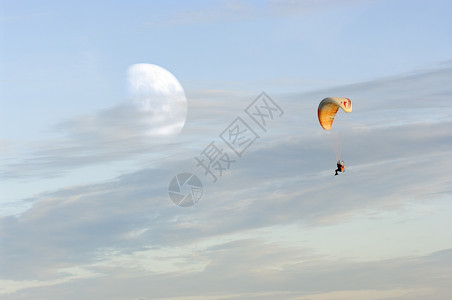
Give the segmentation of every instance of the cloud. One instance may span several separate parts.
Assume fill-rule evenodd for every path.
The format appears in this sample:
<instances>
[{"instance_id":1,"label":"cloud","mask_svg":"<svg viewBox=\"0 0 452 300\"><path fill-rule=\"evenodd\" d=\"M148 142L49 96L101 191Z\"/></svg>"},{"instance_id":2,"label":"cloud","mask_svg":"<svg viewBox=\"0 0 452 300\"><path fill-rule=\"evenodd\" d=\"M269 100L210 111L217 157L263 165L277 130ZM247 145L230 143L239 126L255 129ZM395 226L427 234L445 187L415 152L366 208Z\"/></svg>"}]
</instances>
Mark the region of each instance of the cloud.
<instances>
[{"instance_id":1,"label":"cloud","mask_svg":"<svg viewBox=\"0 0 452 300\"><path fill-rule=\"evenodd\" d=\"M21 215L2 218L2 238L8 246L3 251L5 270L10 278L34 278L46 275L48 269L102 259L102 249L111 249L118 254L130 253L148 247L183 247L191 242L283 224L300 223L304 226L321 226L337 224L358 214L367 214L369 210L392 210L402 207L414 199L427 200L451 194L447 175L452 165L448 144L452 134L422 135L419 127L407 126L403 135L398 128L380 129L373 133L373 137L386 145L378 156L369 159L366 146L377 147L366 142L366 134L358 134L351 142L354 149L350 155L356 159L351 161L346 179L333 178L331 165L323 162L327 151L320 149L327 145L320 142L320 138L310 140L296 139L275 145L271 143L251 152L231 170L230 176L221 179L218 184L207 183L208 177L201 177L205 184L205 193L200 203L193 209L181 210L168 199L167 186L170 178L178 172L179 163L169 164L165 167L144 169L103 183L72 187L44 193L28 200L35 204L30 209ZM398 150L402 146L414 150L409 153ZM417 164L422 164L422 172L414 172ZM450 128L450 124L437 124L439 128ZM270 164L263 164L269 157L273 157ZM436 131L427 126L424 131Z\"/></svg>"},{"instance_id":2,"label":"cloud","mask_svg":"<svg viewBox=\"0 0 452 300\"><path fill-rule=\"evenodd\" d=\"M206 2L201 5L193 4L188 8L177 13L166 15L164 19L159 20L155 20L147 24L147 26L156 27L165 27L194 25L221 22L227 20L246 20L255 18L264 11L265 7L249 1L226 0L218 3L206 5ZM197 6L197 8L192 8Z\"/></svg>"},{"instance_id":3,"label":"cloud","mask_svg":"<svg viewBox=\"0 0 452 300\"><path fill-rule=\"evenodd\" d=\"M268 0L268 7L271 12L280 15L294 15L310 13L336 6L343 6L349 4L358 3L362 4L363 1L351 0L343 0L339 1L329 0L319 0L321 1L305 0L300 1L294 0ZM369 0L366 2L374 1L376 0Z\"/></svg>"},{"instance_id":4,"label":"cloud","mask_svg":"<svg viewBox=\"0 0 452 300\"><path fill-rule=\"evenodd\" d=\"M0 17L0 22L2 23L19 22L23 22L28 20L32 20L36 19L41 18L52 16L52 13L46 12L35 12L37 13L33 13L18 15L14 15L4 16Z\"/></svg>"},{"instance_id":5,"label":"cloud","mask_svg":"<svg viewBox=\"0 0 452 300\"><path fill-rule=\"evenodd\" d=\"M379 212L397 212L398 222L406 222L415 217L414 231L422 225L418 219L424 218L426 223L443 220L450 207L434 203L451 197L450 183L452 123L447 96L451 91L447 82L452 70L446 68L297 95L272 96L286 113L268 129L215 185L196 167L193 158L244 109L243 98L234 103L238 109L212 111L212 105L203 106L209 99L196 99L194 118L181 138L190 142L168 151L168 143L149 143L142 140L139 118L119 106L92 116L80 117L58 125L64 137L47 143L46 147L30 151L30 158L9 166L5 170L21 179L26 176L25 170L36 176L61 172L78 166L111 162L118 159L134 158L152 149L155 154L173 152L170 158L105 181L50 190L26 199L32 206L21 214L0 218L1 260L1 277L10 288L1 292L14 299L63 294L65 299L77 299L81 294L102 298L113 289L110 299L139 299L172 297L177 300L198 297L232 299L274 298L287 299L327 298L361 299L363 294L375 296L368 299L413 299L416 292L419 298L440 299L449 293L450 272L446 268L451 250L426 255L416 239L424 232L445 241L441 249L450 248L448 226L441 232L431 225L409 235L413 239L409 245L398 244L408 256L388 259L359 260L334 251L326 254L312 244L312 237L298 236L296 230L289 235L296 243L278 240L292 226L299 230L323 228L343 224L358 216L371 220ZM338 116L336 125L344 130L342 150L348 173L333 177L335 160L328 136L318 127L315 112L318 103L324 96L349 96L354 102L354 113ZM169 180L180 171L187 171L187 167L204 181L204 196L196 206L184 209L176 206L169 200L167 192ZM401 214L413 203L422 203L440 211L417 212L417 216ZM321 239L334 250L339 237L326 234ZM384 224L403 237L405 229L387 219ZM343 239L352 243L357 239L372 240L376 232L363 232L357 238ZM414 116L408 119L402 114L408 110ZM210 122L216 125L206 130L202 126ZM68 290L78 290L76 296ZM219 107L227 107L223 100Z\"/></svg>"},{"instance_id":6,"label":"cloud","mask_svg":"<svg viewBox=\"0 0 452 300\"><path fill-rule=\"evenodd\" d=\"M240 239L209 245L195 244L191 249L179 248L155 250L151 249L133 253L134 261L119 257L114 261L85 265L80 269L71 272L86 275L86 281L79 278L73 278L72 287L76 287L78 295L72 294L65 284L49 285L55 280L49 280L47 287L44 282L35 282L35 288L28 282L23 283L29 290L22 290L17 296L12 294L10 299L20 299L31 295L38 296L52 294L64 295L65 299L76 299L81 294L102 297L107 290L112 292L111 299L124 299L126 294L129 299L193 299L197 297L201 299L275 299L327 299L332 296L342 299L419 299L427 297L431 299L441 299L451 291L448 282L450 275L447 265L452 253L450 249L423 256L402 257L395 259L364 262L357 262L329 258L316 255L310 249L286 247L256 239ZM154 272L156 265L151 266L150 255L160 255L162 265L169 265L173 261L179 261L178 271L174 271L169 268L160 272ZM184 265L193 266L200 263L200 268L183 272ZM147 270L148 265L153 268Z\"/></svg>"},{"instance_id":7,"label":"cloud","mask_svg":"<svg viewBox=\"0 0 452 300\"><path fill-rule=\"evenodd\" d=\"M201 148L203 142L218 136L222 131L244 107L243 102L249 98L239 93L236 98L240 101L230 101L234 96L229 93L219 92L212 94L193 94L194 98L190 99L189 119L184 132L176 138L155 139L146 135L147 125L147 115L123 105L104 110L94 115L81 116L62 122L55 126L55 130L61 137L42 141L38 143L25 145L25 149L16 149L26 155L13 155L11 147L6 141L2 142L10 154L0 173L2 179L43 176L54 176L75 168L121 160L126 160L140 155L152 153L161 158L162 149L168 149L168 144L180 145L172 149L179 149L180 157L187 147L193 147L194 140ZM357 130L369 130L375 127L401 125L408 123L416 124L422 122L447 122L451 120L452 109L448 100L451 92L449 83L452 78L452 68L447 65L440 68L393 77L295 95L282 96L277 100L286 112L284 117L285 123L281 123L280 127L273 129L283 135L302 135L304 139L309 139L311 134L319 134L315 113L312 113L321 99L328 95L346 96L355 101L354 113L340 118L344 122ZM448 128L442 128L443 133Z\"/></svg>"},{"instance_id":8,"label":"cloud","mask_svg":"<svg viewBox=\"0 0 452 300\"><path fill-rule=\"evenodd\" d=\"M159 149L167 147L167 143L172 143L172 137L155 137L148 134L149 129L148 114L127 105L121 105L101 111L95 115L80 116L62 122L55 126L53 132L59 136L27 145L25 151L21 149L24 154L15 157L11 154L8 161L4 165L0 175L3 180L18 178L51 177L67 172L72 169L90 165L99 165L113 161L127 160L131 157L150 152L160 158Z\"/></svg>"}]
</instances>

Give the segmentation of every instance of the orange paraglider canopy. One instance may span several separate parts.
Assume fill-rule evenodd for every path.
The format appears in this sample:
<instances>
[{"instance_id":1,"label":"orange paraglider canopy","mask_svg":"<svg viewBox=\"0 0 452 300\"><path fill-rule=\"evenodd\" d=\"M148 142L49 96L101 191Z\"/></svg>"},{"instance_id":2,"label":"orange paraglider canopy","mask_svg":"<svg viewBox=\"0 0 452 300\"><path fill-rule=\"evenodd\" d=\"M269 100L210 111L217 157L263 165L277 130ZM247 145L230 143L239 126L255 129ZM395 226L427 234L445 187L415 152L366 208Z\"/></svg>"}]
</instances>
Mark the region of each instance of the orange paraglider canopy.
<instances>
[{"instance_id":1,"label":"orange paraglider canopy","mask_svg":"<svg viewBox=\"0 0 452 300\"><path fill-rule=\"evenodd\" d=\"M347 113L352 112L352 104L349 98L335 97L328 97L323 99L320 103L318 107L318 116L319 122L323 129L330 130L335 117L340 107Z\"/></svg>"}]
</instances>

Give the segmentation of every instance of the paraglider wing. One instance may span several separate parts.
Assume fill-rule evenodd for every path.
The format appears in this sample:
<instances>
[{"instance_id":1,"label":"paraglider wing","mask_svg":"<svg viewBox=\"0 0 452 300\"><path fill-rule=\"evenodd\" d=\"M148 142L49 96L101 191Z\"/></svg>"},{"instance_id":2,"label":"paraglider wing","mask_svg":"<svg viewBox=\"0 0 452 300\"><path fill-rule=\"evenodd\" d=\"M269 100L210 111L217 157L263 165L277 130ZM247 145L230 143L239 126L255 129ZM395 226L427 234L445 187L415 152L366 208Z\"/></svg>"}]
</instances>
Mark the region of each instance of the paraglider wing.
<instances>
[{"instance_id":1,"label":"paraglider wing","mask_svg":"<svg viewBox=\"0 0 452 300\"><path fill-rule=\"evenodd\" d=\"M349 98L333 97L328 97L323 99L320 103L318 107L318 118L321 126L326 130L330 130L332 126L333 121L337 112L339 108L341 108L348 113L352 111L352 104Z\"/></svg>"}]
</instances>

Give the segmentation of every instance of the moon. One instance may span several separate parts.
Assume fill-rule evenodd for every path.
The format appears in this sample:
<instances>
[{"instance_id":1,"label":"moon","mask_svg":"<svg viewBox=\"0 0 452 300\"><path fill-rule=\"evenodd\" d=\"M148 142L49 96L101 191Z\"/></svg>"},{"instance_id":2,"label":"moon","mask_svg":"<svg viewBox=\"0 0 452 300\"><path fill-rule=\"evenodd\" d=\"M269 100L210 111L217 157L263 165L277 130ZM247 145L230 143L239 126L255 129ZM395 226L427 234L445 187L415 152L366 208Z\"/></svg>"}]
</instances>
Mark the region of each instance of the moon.
<instances>
[{"instance_id":1,"label":"moon","mask_svg":"<svg viewBox=\"0 0 452 300\"><path fill-rule=\"evenodd\" d=\"M132 64L127 71L127 80L128 90L133 106L143 119L143 122L146 126L146 135L155 136L169 136L179 134L186 122L187 106L187 100L182 86L173 74L167 70L157 65L145 63Z\"/></svg>"}]
</instances>

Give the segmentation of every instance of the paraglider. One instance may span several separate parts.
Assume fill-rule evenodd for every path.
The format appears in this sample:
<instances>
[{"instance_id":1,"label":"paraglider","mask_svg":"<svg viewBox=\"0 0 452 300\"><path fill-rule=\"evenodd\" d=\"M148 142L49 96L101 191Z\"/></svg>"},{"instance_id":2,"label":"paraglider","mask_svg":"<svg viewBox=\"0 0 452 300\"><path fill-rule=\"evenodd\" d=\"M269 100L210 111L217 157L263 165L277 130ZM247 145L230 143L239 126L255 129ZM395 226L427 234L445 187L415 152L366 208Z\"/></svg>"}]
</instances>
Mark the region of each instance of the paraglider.
<instances>
[{"instance_id":1,"label":"paraglider","mask_svg":"<svg viewBox=\"0 0 452 300\"><path fill-rule=\"evenodd\" d=\"M337 113L340 107L347 113L352 112L352 104L349 98L328 97L323 99L320 103L318 107L318 118L321 125L323 129L328 130L332 129L332 124Z\"/></svg>"},{"instance_id":2,"label":"paraglider","mask_svg":"<svg viewBox=\"0 0 452 300\"><path fill-rule=\"evenodd\" d=\"M340 107L344 112L348 113L352 112L352 104L350 99L341 97L328 97L323 99L320 103L318 107L318 116L319 122L322 127L325 131L331 131L334 119ZM345 172L345 162L340 160L340 145L338 144L335 148L337 163L337 168L335 171L335 175L338 175L338 172Z\"/></svg>"},{"instance_id":3,"label":"paraglider","mask_svg":"<svg viewBox=\"0 0 452 300\"><path fill-rule=\"evenodd\" d=\"M337 161L337 169L335 171L335 176L339 175L338 174L338 172L345 172L345 165L344 161Z\"/></svg>"}]
</instances>

